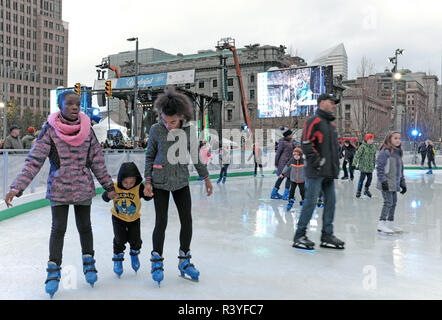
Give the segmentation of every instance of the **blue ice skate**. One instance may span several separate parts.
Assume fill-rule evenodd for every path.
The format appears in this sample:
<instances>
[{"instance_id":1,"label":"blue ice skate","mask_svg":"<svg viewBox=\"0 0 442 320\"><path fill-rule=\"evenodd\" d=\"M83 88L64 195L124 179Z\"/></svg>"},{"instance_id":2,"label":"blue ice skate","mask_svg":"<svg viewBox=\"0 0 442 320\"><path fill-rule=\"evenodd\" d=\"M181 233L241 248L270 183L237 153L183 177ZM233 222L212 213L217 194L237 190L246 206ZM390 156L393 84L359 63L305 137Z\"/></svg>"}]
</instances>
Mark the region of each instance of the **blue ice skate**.
<instances>
[{"instance_id":1,"label":"blue ice skate","mask_svg":"<svg viewBox=\"0 0 442 320\"><path fill-rule=\"evenodd\" d=\"M226 176L224 176L222 180L222 183L225 184L226 182Z\"/></svg>"},{"instance_id":2,"label":"blue ice skate","mask_svg":"<svg viewBox=\"0 0 442 320\"><path fill-rule=\"evenodd\" d=\"M281 196L278 192L278 189L274 188L273 189L271 195L271 199L275 199L277 200L282 199L282 194Z\"/></svg>"},{"instance_id":3,"label":"blue ice skate","mask_svg":"<svg viewBox=\"0 0 442 320\"><path fill-rule=\"evenodd\" d=\"M83 273L84 271L86 281L94 288L94 284L97 280L97 271L95 267L95 261L92 255L88 254L86 254L82 256L83 262Z\"/></svg>"},{"instance_id":4,"label":"blue ice skate","mask_svg":"<svg viewBox=\"0 0 442 320\"><path fill-rule=\"evenodd\" d=\"M221 177L217 180L217 184L218 184L222 181L222 177Z\"/></svg>"},{"instance_id":5,"label":"blue ice skate","mask_svg":"<svg viewBox=\"0 0 442 320\"><path fill-rule=\"evenodd\" d=\"M425 173L427 174L433 174L432 170L430 168L430 170Z\"/></svg>"},{"instance_id":6,"label":"blue ice skate","mask_svg":"<svg viewBox=\"0 0 442 320\"><path fill-rule=\"evenodd\" d=\"M55 262L49 261L48 264L47 272L48 272L47 278L45 284L45 288L46 292L50 295L51 299L55 293L58 289L61 276L60 272L61 268L61 267L57 266Z\"/></svg>"},{"instance_id":7,"label":"blue ice skate","mask_svg":"<svg viewBox=\"0 0 442 320\"><path fill-rule=\"evenodd\" d=\"M286 209L286 211L290 211L291 210L293 206L295 201L294 199L290 199L288 202Z\"/></svg>"},{"instance_id":8,"label":"blue ice skate","mask_svg":"<svg viewBox=\"0 0 442 320\"><path fill-rule=\"evenodd\" d=\"M137 272L140 267L140 262L138 256L140 252L139 250L132 250L131 248L130 252L131 260L131 264L134 271Z\"/></svg>"},{"instance_id":9,"label":"blue ice skate","mask_svg":"<svg viewBox=\"0 0 442 320\"><path fill-rule=\"evenodd\" d=\"M285 189L284 193L282 197L282 200L289 200L290 189Z\"/></svg>"},{"instance_id":10,"label":"blue ice skate","mask_svg":"<svg viewBox=\"0 0 442 320\"><path fill-rule=\"evenodd\" d=\"M114 254L112 261L114 262L114 271L117 275L120 279L120 277L123 272L123 263L122 263L124 260L124 253L120 253L118 254Z\"/></svg>"},{"instance_id":11,"label":"blue ice skate","mask_svg":"<svg viewBox=\"0 0 442 320\"><path fill-rule=\"evenodd\" d=\"M180 249L178 259L179 257L179 262L178 267L181 273L181 277L185 278L185 275L188 275L194 281L198 281L200 273L190 262L191 255L190 254L190 250L186 253L185 253L181 250Z\"/></svg>"},{"instance_id":12,"label":"blue ice skate","mask_svg":"<svg viewBox=\"0 0 442 320\"><path fill-rule=\"evenodd\" d=\"M157 282L158 282L158 286L160 286L160 282L164 279L164 273L163 262L164 258L160 256L157 252L153 251L152 250L150 262L151 261L152 262L151 269L152 279Z\"/></svg>"}]
</instances>

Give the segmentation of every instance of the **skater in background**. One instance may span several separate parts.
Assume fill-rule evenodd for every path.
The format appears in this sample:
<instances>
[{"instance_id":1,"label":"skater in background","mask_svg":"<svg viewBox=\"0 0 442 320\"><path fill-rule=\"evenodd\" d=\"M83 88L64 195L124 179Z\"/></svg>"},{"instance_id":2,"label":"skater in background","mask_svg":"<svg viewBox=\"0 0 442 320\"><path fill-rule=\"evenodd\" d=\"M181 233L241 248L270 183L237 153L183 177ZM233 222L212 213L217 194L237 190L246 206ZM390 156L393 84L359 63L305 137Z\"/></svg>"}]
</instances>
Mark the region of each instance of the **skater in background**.
<instances>
[{"instance_id":1,"label":"skater in background","mask_svg":"<svg viewBox=\"0 0 442 320\"><path fill-rule=\"evenodd\" d=\"M362 144L356 152L354 159L354 163L356 168L360 171L360 176L359 180L356 194L356 198L360 198L364 181L366 177L367 179L365 185L364 194L371 199L372 195L369 190L372 180L373 172L375 168L376 162L376 149L373 143L374 141L374 135L370 134L366 134L364 142Z\"/></svg>"},{"instance_id":2,"label":"skater in background","mask_svg":"<svg viewBox=\"0 0 442 320\"><path fill-rule=\"evenodd\" d=\"M202 141L200 145L200 154L202 161L206 166L211 159L212 157L210 150L210 146L208 142L206 141Z\"/></svg>"},{"instance_id":3,"label":"skater in background","mask_svg":"<svg viewBox=\"0 0 442 320\"><path fill-rule=\"evenodd\" d=\"M31 126L29 126L27 132L28 130L28 134L23 137L22 140L23 148L28 150L32 148L32 143L35 138L36 138L35 133L35 128Z\"/></svg>"},{"instance_id":4,"label":"skater in background","mask_svg":"<svg viewBox=\"0 0 442 320\"><path fill-rule=\"evenodd\" d=\"M177 208L181 226L180 234L179 259L178 268L182 276L187 275L197 281L200 273L190 261L190 247L192 235L191 195L189 185L189 176L187 158L187 153L190 152L195 167L200 177L204 179L208 197L211 195L213 189L206 166L199 158L199 150L193 150L192 145L197 142L196 130L190 123L193 113L193 106L187 96L176 92L173 87L169 87L155 100L155 106L160 116L160 122L151 126L145 164L145 173L146 185L144 191L144 196L153 197L156 215L155 226L152 237L153 247L151 254L151 271L153 280L160 284L164 277L163 270L163 249L168 218L169 198L171 193ZM169 148L177 144L184 144L186 155L180 154L183 148L179 148L174 152L169 154ZM167 157L175 154L180 159L185 159L184 163ZM171 141L170 135L177 137ZM182 132L187 139L182 139Z\"/></svg>"},{"instance_id":5,"label":"skater in background","mask_svg":"<svg viewBox=\"0 0 442 320\"><path fill-rule=\"evenodd\" d=\"M349 140L346 140L341 148L340 153L340 159L344 158L343 165L343 169L344 175L341 179L345 180L349 178L348 174L348 170L349 170L350 174L350 178L352 182L354 178L354 170L353 161L356 150L356 149L351 143ZM349 169L347 170L347 164L349 165Z\"/></svg>"},{"instance_id":6,"label":"skater in background","mask_svg":"<svg viewBox=\"0 0 442 320\"><path fill-rule=\"evenodd\" d=\"M288 200L290 189L290 179L280 177L286 165L292 156L294 145L292 138L293 138L293 133L290 129L286 129L283 133L284 137L279 140L278 147L275 157L275 166L277 170L277 174L278 178L275 184L271 194L271 199L279 199ZM284 195L279 195L278 191L284 179L286 179Z\"/></svg>"},{"instance_id":7,"label":"skater in background","mask_svg":"<svg viewBox=\"0 0 442 320\"><path fill-rule=\"evenodd\" d=\"M335 118L333 115L340 100L332 94L321 94L318 98L318 109L315 115L307 120L304 126L302 141L302 150L306 158L306 181L305 185L306 189L306 196L295 234L294 239L293 247L310 250L313 249L315 244L307 238L306 231L316 205L321 190L323 191L325 203L323 213L323 222L321 240L321 247L327 247L343 249L345 243L334 236L333 225L336 198L334 180L339 178L339 147L336 128L333 122Z\"/></svg>"},{"instance_id":8,"label":"skater in background","mask_svg":"<svg viewBox=\"0 0 442 320\"><path fill-rule=\"evenodd\" d=\"M113 207L111 208L113 229L114 233L113 246L114 255L112 259L114 263L114 271L119 278L123 272L124 252L126 248L126 243L130 243L131 266L136 273L140 267L139 256L142 243L140 232L140 221L141 199L149 201L153 198L144 195L144 189L145 185L142 183L143 179L135 163L133 162L122 163L119 171L117 181L113 183L117 195L113 200ZM102 194L102 198L106 203L111 200L108 195L108 191Z\"/></svg>"},{"instance_id":9,"label":"skater in background","mask_svg":"<svg viewBox=\"0 0 442 320\"><path fill-rule=\"evenodd\" d=\"M46 198L50 200L52 213L52 226L49 244L49 258L47 271L46 292L52 297L57 290L61 275L62 253L65 233L67 225L69 206L73 205L82 250L83 270L87 282L92 286L97 280L97 271L95 267L92 230L90 216L92 198L96 195L94 181L90 171L92 171L99 182L108 193L109 198L113 199L116 195L113 181L107 171L103 153L100 145L92 129L89 117L80 111L80 98L74 91L65 91L59 97L59 103L60 111L50 115L33 147L26 158L24 168L11 185L5 200L9 208L14 197L20 197L39 171L48 156L51 165L48 180Z\"/></svg>"},{"instance_id":10,"label":"skater in background","mask_svg":"<svg viewBox=\"0 0 442 320\"><path fill-rule=\"evenodd\" d=\"M422 141L419 146L418 149L418 151L421 155L421 169L424 169L424 165L427 153L427 145L426 141Z\"/></svg>"},{"instance_id":11,"label":"skater in background","mask_svg":"<svg viewBox=\"0 0 442 320\"><path fill-rule=\"evenodd\" d=\"M435 159L435 157L436 153L433 142L431 140L427 140L426 143L426 152L429 170L429 171L426 172L426 174L432 174L432 165L433 163L436 168Z\"/></svg>"},{"instance_id":12,"label":"skater in background","mask_svg":"<svg viewBox=\"0 0 442 320\"><path fill-rule=\"evenodd\" d=\"M261 148L258 142L255 142L252 147L252 152L247 161L250 161L251 157L255 158L254 159L254 178L255 176L256 178L258 166L260 169L260 173L263 178L264 176L263 171L263 167L262 163L263 153Z\"/></svg>"},{"instance_id":13,"label":"skater in background","mask_svg":"<svg viewBox=\"0 0 442 320\"><path fill-rule=\"evenodd\" d=\"M402 232L402 229L394 224L394 218L397 201L397 191L404 195L407 190L404 174L404 169L402 157L403 153L401 146L401 137L399 132L393 131L386 136L376 161L377 179L378 177L377 188L381 190L384 201L377 229L380 232L391 234L393 233Z\"/></svg>"},{"instance_id":14,"label":"skater in background","mask_svg":"<svg viewBox=\"0 0 442 320\"><path fill-rule=\"evenodd\" d=\"M219 157L221 165L221 171L220 169L219 179L217 180L217 184L218 184L222 181L223 184L225 184L227 176L227 171L230 164L230 146L226 145L223 145L219 152Z\"/></svg>"},{"instance_id":15,"label":"skater in background","mask_svg":"<svg viewBox=\"0 0 442 320\"><path fill-rule=\"evenodd\" d=\"M302 149L300 148L295 148L293 151L293 158L291 158L289 162L283 171L282 176L289 177L291 184L289 197L288 204L286 208L287 212L291 210L294 204L295 200L295 190L298 185L301 196L300 204L302 207L305 197L305 172Z\"/></svg>"}]
</instances>

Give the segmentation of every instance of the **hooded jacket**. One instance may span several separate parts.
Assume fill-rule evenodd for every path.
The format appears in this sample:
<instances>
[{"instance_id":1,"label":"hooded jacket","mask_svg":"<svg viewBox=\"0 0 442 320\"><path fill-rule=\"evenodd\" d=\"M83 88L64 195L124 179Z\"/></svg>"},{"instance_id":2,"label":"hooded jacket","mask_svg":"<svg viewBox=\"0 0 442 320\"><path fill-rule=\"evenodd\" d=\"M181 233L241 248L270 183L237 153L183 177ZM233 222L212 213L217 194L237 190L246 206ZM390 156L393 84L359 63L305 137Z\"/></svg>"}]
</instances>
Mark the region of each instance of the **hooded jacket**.
<instances>
[{"instance_id":1,"label":"hooded jacket","mask_svg":"<svg viewBox=\"0 0 442 320\"><path fill-rule=\"evenodd\" d=\"M113 200L114 204L111 211L114 216L126 222L132 222L137 220L140 218L141 198L147 201L151 200L151 197L144 196L144 184L142 183L143 179L135 163L131 162L127 162L122 164L119 171L117 180L114 185L117 195ZM122 183L124 178L135 177L136 179L135 185L130 189L125 189ZM107 202L111 200L108 196L107 192L102 194L102 199Z\"/></svg>"},{"instance_id":2,"label":"hooded jacket","mask_svg":"<svg viewBox=\"0 0 442 320\"><path fill-rule=\"evenodd\" d=\"M316 178L321 177L337 179L339 174L339 148L336 127L333 122L335 118L332 114L319 109L318 109L315 116L311 117L305 122L302 139L302 148L303 152L306 157L306 177L311 178Z\"/></svg>"}]
</instances>

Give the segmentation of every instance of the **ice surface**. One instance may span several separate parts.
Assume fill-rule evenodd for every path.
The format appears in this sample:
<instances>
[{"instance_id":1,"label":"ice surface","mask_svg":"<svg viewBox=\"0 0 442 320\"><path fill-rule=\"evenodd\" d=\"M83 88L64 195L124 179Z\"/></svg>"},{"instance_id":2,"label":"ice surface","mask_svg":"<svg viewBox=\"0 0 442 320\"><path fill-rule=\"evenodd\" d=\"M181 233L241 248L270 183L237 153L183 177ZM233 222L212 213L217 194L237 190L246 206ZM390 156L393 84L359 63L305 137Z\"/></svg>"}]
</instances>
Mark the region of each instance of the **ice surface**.
<instances>
[{"instance_id":1,"label":"ice surface","mask_svg":"<svg viewBox=\"0 0 442 320\"><path fill-rule=\"evenodd\" d=\"M316 243L316 252L301 251L291 247L293 234L300 211L298 189L296 203L292 212L285 212L286 201L268 199L277 176L228 178L226 185L214 185L214 194L207 199L202 182L192 182L193 221L192 262L201 272L199 284L181 279L178 272L179 222L175 206L171 200L164 252L165 276L160 289L151 279L149 258L152 247L151 238L155 220L153 202L143 202L141 223L143 244L140 257L141 267L137 275L130 267L129 247L125 255L124 272L120 279L113 273L112 252L113 232L109 205L96 196L92 208L92 220L98 281L93 289L86 283L82 272L80 243L71 207L64 245L62 279L54 299L215 299L442 299L441 253L442 172L436 170L432 176L426 175L424 170L405 171L409 191L404 195L399 195L395 221L405 230L403 234L388 236L377 234L376 227L382 205L382 198L374 179L372 188L373 198L355 199L358 172L354 182L336 180L337 204L334 224L336 236L346 242L346 249L341 251L319 248L322 209L318 209L308 229L308 237ZM44 290L48 255L48 243L51 225L51 213L48 207L0 222L0 299L50 299Z\"/></svg>"}]
</instances>

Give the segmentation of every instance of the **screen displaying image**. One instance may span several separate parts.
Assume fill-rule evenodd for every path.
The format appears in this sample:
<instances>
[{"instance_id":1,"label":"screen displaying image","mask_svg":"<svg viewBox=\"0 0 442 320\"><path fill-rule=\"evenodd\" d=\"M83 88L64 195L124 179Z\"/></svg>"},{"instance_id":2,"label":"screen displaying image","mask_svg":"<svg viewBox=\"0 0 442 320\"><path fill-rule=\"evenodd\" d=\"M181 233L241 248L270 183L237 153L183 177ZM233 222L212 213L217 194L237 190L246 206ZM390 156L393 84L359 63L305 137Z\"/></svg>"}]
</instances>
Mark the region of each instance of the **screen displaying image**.
<instances>
[{"instance_id":1,"label":"screen displaying image","mask_svg":"<svg viewBox=\"0 0 442 320\"><path fill-rule=\"evenodd\" d=\"M59 95L65 91L73 91L73 89L68 89L62 88L64 89L57 89L51 90L50 97L50 113L54 113L60 111L59 107L59 103L58 99ZM81 112L86 113L88 116L92 107L92 94L89 92L85 92L88 88L83 86L82 91L83 89L81 96Z\"/></svg>"},{"instance_id":2,"label":"screen displaying image","mask_svg":"<svg viewBox=\"0 0 442 320\"><path fill-rule=\"evenodd\" d=\"M304 116L308 116L314 113L317 107L317 99L320 94L325 93L331 93L333 84L333 73L332 66L325 67L321 66L311 67L292 69L278 70L258 74L258 118L270 118L296 116L300 117Z\"/></svg>"}]
</instances>

